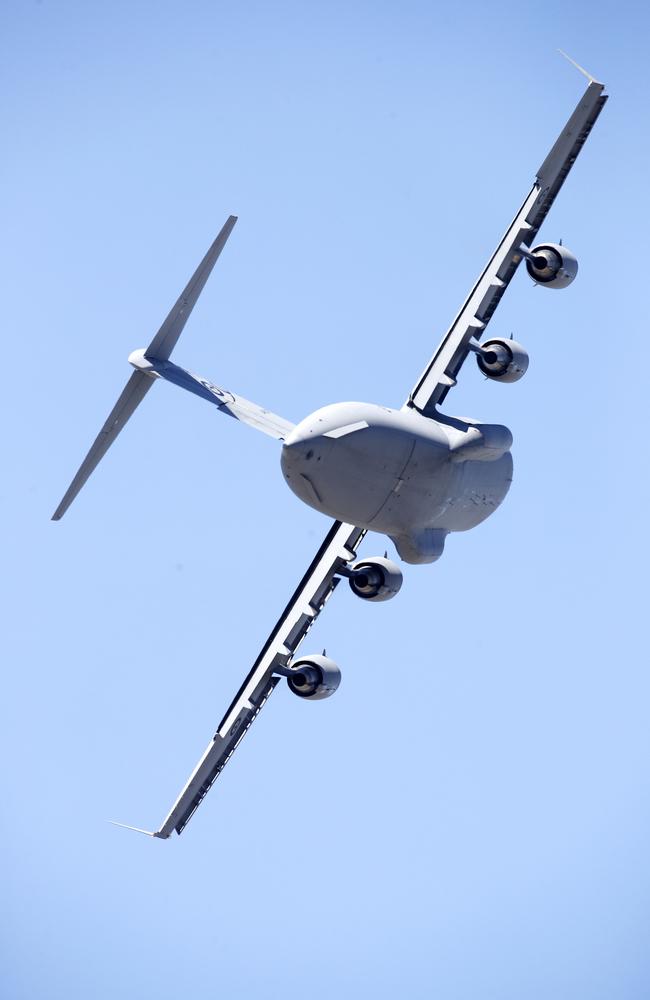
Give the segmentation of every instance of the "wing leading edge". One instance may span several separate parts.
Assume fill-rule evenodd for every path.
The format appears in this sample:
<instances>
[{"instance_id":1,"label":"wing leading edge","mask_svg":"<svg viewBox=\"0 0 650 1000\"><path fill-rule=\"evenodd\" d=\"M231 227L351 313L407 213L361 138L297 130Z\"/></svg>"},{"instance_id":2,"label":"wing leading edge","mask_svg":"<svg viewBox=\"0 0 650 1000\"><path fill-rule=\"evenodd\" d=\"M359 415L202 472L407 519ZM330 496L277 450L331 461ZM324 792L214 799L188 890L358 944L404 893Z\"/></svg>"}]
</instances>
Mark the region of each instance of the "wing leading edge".
<instances>
[{"instance_id":1,"label":"wing leading edge","mask_svg":"<svg viewBox=\"0 0 650 1000\"><path fill-rule=\"evenodd\" d=\"M480 338L522 259L518 251L522 244L529 248L607 100L603 84L590 78L590 82L569 120L538 171L532 188L459 312L415 386L405 405L416 409L426 415L432 415L456 381L459 372L470 350L469 345L472 338Z\"/></svg>"},{"instance_id":2,"label":"wing leading edge","mask_svg":"<svg viewBox=\"0 0 650 1000\"><path fill-rule=\"evenodd\" d=\"M281 678L276 672L278 668L287 667L338 583L337 572L351 560L365 534L364 530L336 520L272 632L240 689L221 721L215 734L158 831L137 831L165 840L175 831L180 834L226 765Z\"/></svg>"}]
</instances>

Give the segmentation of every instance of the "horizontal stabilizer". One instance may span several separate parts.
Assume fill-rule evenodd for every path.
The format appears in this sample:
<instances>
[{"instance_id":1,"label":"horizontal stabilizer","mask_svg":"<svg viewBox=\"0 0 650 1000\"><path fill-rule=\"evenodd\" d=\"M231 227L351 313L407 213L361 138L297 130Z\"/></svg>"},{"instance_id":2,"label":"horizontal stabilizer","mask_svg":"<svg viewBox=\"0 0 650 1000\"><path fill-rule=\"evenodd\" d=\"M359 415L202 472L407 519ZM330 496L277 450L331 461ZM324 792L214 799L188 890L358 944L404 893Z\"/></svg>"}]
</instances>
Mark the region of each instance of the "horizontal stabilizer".
<instances>
[{"instance_id":1,"label":"horizontal stabilizer","mask_svg":"<svg viewBox=\"0 0 650 1000\"><path fill-rule=\"evenodd\" d=\"M146 365L136 366L136 371L131 377L51 519L56 521L62 517L116 437L155 381L155 374L147 369ZM230 215L174 306L146 350L141 353L160 362L167 361L216 262L237 220L235 216Z\"/></svg>"},{"instance_id":2,"label":"horizontal stabilizer","mask_svg":"<svg viewBox=\"0 0 650 1000\"><path fill-rule=\"evenodd\" d=\"M59 505L53 515L52 520L59 520L66 511L139 404L153 384L155 380L140 371L136 371L131 376L118 400L90 449Z\"/></svg>"},{"instance_id":3,"label":"horizontal stabilizer","mask_svg":"<svg viewBox=\"0 0 650 1000\"><path fill-rule=\"evenodd\" d=\"M237 220L237 216L230 216L209 249L179 298L146 350L145 355L166 361L170 356L220 254Z\"/></svg>"}]
</instances>

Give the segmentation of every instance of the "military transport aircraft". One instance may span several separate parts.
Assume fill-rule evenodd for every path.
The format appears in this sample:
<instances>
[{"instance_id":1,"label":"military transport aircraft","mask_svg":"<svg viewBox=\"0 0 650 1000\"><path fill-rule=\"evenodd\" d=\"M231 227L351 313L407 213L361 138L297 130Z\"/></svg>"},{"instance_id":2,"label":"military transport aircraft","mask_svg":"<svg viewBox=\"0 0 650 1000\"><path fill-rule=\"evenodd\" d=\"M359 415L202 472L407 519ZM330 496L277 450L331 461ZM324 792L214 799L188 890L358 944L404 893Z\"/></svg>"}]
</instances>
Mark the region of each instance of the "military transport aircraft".
<instances>
[{"instance_id":1,"label":"military transport aircraft","mask_svg":"<svg viewBox=\"0 0 650 1000\"><path fill-rule=\"evenodd\" d=\"M603 85L581 69L590 81L571 117L536 174L534 184L401 410L368 403L342 402L319 409L295 426L281 417L176 365L169 359L190 314L237 220L230 216L148 348L133 351L128 360L135 370L52 518L59 520L141 401L157 380L164 379L209 401L222 412L283 442L280 466L288 485L306 504L335 519L317 553L224 716L198 764L158 831L139 831L160 839L181 833L280 680L285 677L292 692L303 699L323 699L335 693L341 677L338 666L325 655L297 656L298 648L341 579L346 577L354 593L366 601L386 601L399 591L403 576L398 566L386 557L357 558L358 547L368 530L390 536L405 563L428 563L440 558L448 533L468 530L486 519L503 501L512 479L511 434L507 427L447 416L439 410L470 353L487 379L508 383L518 381L527 370L528 354L516 341L499 337L481 339L500 300L522 260L531 279L543 288L564 288L574 280L578 267L576 257L561 243L532 243L607 99Z\"/></svg>"}]
</instances>

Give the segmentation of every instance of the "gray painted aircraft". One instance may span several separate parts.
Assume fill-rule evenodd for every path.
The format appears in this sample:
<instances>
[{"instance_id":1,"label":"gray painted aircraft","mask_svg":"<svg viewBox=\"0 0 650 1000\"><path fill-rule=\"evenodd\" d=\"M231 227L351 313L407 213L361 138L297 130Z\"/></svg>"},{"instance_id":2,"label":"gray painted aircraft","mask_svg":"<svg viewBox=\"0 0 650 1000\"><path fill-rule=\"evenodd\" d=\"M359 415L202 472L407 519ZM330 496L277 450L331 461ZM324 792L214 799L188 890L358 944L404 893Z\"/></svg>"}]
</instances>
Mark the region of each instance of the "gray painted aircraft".
<instances>
[{"instance_id":1,"label":"gray painted aircraft","mask_svg":"<svg viewBox=\"0 0 650 1000\"><path fill-rule=\"evenodd\" d=\"M306 504L335 519L317 553L224 716L206 750L158 831L139 831L161 839L181 833L280 680L285 677L293 694L312 701L332 696L341 681L339 667L325 655L297 656L298 648L342 577L360 599L385 602L400 591L402 571L387 557L357 558L357 549L368 530L389 536L405 563L428 563L440 558L448 533L469 530L486 519L503 501L512 478L511 434L507 427L444 415L439 409L470 353L487 379L506 383L518 381L526 372L529 357L523 347L510 338L481 339L500 300L522 260L531 279L543 288L564 288L574 280L578 267L576 258L564 245L548 242L532 245L539 229L607 99L603 85L581 69L590 81L571 117L536 174L532 188L401 409L348 401L321 408L294 426L285 419L176 365L169 359L188 318L237 220L231 215L148 348L134 351L128 359L135 370L52 518L59 520L148 391L161 378L216 404L220 411L283 442L280 465L287 484Z\"/></svg>"}]
</instances>

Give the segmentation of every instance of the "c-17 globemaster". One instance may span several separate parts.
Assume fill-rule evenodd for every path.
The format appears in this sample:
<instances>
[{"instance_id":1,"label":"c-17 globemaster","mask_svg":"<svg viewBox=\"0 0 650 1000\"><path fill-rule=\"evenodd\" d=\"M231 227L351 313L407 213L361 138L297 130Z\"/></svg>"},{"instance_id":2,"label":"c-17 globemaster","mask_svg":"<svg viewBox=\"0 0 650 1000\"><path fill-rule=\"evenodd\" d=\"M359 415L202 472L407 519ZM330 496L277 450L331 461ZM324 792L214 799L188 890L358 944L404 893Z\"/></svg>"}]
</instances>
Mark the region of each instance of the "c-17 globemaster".
<instances>
[{"instance_id":1,"label":"c-17 globemaster","mask_svg":"<svg viewBox=\"0 0 650 1000\"><path fill-rule=\"evenodd\" d=\"M469 530L487 518L503 501L512 480L511 434L507 427L449 416L439 411L470 353L485 377L498 382L515 382L525 374L529 362L526 350L512 339L485 336L485 331L500 300L522 260L531 279L539 286L555 289L567 287L577 275L577 258L559 242L532 243L607 99L603 85L581 69L590 81L578 104L536 174L534 184L401 409L358 402L335 403L318 410L296 425L176 365L169 359L186 322L237 220L230 216L148 348L134 351L128 359L135 370L52 518L59 520L140 402L158 379L168 380L217 406L220 411L283 442L280 463L287 484L306 504L335 519L317 553L219 725L199 763L158 831L139 831L160 839L181 833L280 680L285 677L293 694L312 701L332 696L341 681L339 667L325 655L297 656L298 648L342 577L347 579L354 594L367 601L386 601L399 592L403 576L397 564L385 557L357 558L358 547L368 530L390 536L403 562L428 563L440 558L449 533Z\"/></svg>"}]
</instances>

